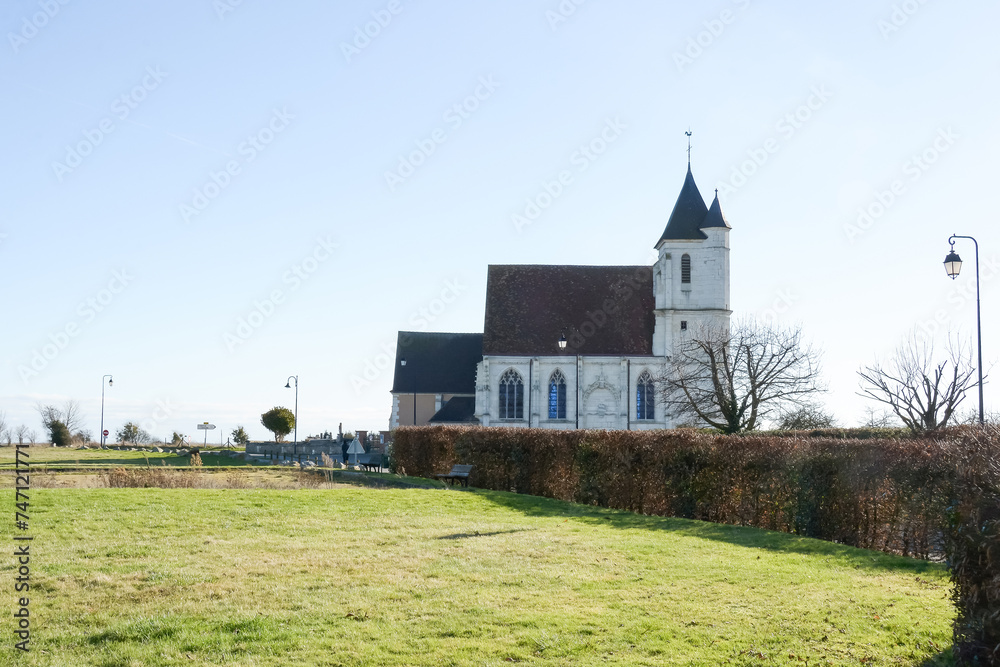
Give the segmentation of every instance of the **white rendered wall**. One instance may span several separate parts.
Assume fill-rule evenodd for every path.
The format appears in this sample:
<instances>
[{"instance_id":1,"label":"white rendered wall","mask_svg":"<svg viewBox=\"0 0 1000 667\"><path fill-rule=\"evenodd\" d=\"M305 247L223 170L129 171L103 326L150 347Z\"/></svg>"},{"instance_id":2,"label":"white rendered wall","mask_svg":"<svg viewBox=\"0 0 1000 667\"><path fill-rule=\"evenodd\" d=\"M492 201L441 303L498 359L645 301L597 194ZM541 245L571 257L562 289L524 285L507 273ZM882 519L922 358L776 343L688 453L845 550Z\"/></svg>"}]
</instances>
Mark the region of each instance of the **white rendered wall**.
<instances>
[{"instance_id":1,"label":"white rendered wall","mask_svg":"<svg viewBox=\"0 0 1000 667\"><path fill-rule=\"evenodd\" d=\"M477 382L477 415L483 426L531 427L562 430L587 429L639 430L671 427L672 423L657 399L654 420L637 421L636 394L638 377L647 369L655 380L664 370L665 359L652 357L599 357L566 355L551 357L488 356L478 367ZM520 420L499 420L499 380L510 368L520 374L525 387L524 418ZM566 381L566 419L549 418L549 381L556 370L561 371Z\"/></svg>"}]
</instances>

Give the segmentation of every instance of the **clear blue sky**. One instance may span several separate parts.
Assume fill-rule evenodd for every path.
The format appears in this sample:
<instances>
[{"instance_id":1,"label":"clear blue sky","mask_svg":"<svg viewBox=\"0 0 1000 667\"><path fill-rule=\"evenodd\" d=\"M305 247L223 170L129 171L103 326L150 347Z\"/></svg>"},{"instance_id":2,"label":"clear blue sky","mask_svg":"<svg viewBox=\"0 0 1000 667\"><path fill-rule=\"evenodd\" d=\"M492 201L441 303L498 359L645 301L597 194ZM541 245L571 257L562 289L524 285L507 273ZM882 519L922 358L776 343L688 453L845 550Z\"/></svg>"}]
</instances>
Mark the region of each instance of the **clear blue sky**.
<instances>
[{"instance_id":1,"label":"clear blue sky","mask_svg":"<svg viewBox=\"0 0 1000 667\"><path fill-rule=\"evenodd\" d=\"M41 430L34 404L79 400L94 434L99 430L101 375L114 374L104 420L112 430L133 419L162 438L210 420L227 433L239 423L261 439L260 412L295 401L285 379L299 374L300 437L325 430L387 428L392 370L380 370L399 330L481 331L488 263L647 264L684 179L687 128L694 130L693 172L706 199L719 186L732 231L732 304L735 311L800 326L824 351L829 407L845 425L860 421L865 403L855 395L857 366L889 353L914 326L952 330L971 342L975 331L971 242L960 242L968 270L954 283L941 268L951 232L976 236L982 246L985 359L998 359L996 301L1000 252L994 198L999 147L996 31L1000 10L995 2L874 1L816 3L731 0L712 2L521 0L437 3L404 0L348 3L186 0L158 3L13 0L0 9L2 105L0 256L5 323L0 348L0 408L11 422ZM532 223L517 228L512 220L564 170L572 180ZM611 123L615 139L601 155L579 153ZM859 208L875 213L859 224ZM998 405L987 385L987 408Z\"/></svg>"}]
</instances>

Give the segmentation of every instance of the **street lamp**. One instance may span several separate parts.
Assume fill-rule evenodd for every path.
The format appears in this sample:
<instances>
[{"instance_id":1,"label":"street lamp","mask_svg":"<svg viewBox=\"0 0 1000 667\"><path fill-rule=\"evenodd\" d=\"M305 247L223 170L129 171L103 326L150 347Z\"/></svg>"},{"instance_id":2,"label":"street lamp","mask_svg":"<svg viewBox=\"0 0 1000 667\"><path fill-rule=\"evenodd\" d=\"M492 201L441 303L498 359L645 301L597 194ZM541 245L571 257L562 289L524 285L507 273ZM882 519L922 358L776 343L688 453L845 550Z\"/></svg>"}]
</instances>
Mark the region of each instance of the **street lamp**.
<instances>
[{"instance_id":1,"label":"street lamp","mask_svg":"<svg viewBox=\"0 0 1000 667\"><path fill-rule=\"evenodd\" d=\"M575 358L576 362L575 412L576 414L576 429L579 429L580 401L580 358L578 353ZM565 329L563 329L557 343L561 353L565 351L568 345L568 341L565 335Z\"/></svg>"},{"instance_id":2,"label":"street lamp","mask_svg":"<svg viewBox=\"0 0 1000 667\"><path fill-rule=\"evenodd\" d=\"M293 451L293 457L295 457L297 445L297 426L298 422L297 415L297 405L298 383L298 376L289 376L285 388L291 388L291 380L295 379L295 421L294 428Z\"/></svg>"},{"instance_id":3,"label":"street lamp","mask_svg":"<svg viewBox=\"0 0 1000 667\"><path fill-rule=\"evenodd\" d=\"M413 399L413 425L416 426L416 400L415 386L413 395L412 393ZM404 368L407 364L407 361L405 357L400 359L400 366Z\"/></svg>"},{"instance_id":4,"label":"street lamp","mask_svg":"<svg viewBox=\"0 0 1000 667\"><path fill-rule=\"evenodd\" d=\"M978 242L972 236L953 235L948 239L951 246L950 252L945 259L944 264L947 275L954 280L960 274L962 263L960 256L954 251L955 239L962 238L972 240L975 246L976 266L977 312L977 331L978 365L979 411L979 419L980 425L984 425L984 409L982 365L981 320L980 293L979 255Z\"/></svg>"},{"instance_id":5,"label":"street lamp","mask_svg":"<svg viewBox=\"0 0 1000 667\"><path fill-rule=\"evenodd\" d=\"M113 386L113 379L112 375L108 374L102 377L102 393L101 416L101 428L100 435L102 448L105 444L104 425L104 411L105 389L104 379L108 378L107 386Z\"/></svg>"}]
</instances>

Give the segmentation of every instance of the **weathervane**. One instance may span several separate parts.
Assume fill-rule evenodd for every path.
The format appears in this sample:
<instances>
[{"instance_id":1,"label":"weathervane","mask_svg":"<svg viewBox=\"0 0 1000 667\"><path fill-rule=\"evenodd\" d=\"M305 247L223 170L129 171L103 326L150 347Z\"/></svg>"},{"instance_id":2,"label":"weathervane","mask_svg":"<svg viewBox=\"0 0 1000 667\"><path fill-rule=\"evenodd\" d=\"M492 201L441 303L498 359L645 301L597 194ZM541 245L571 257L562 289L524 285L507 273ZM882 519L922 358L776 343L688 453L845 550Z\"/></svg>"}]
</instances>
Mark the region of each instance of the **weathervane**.
<instances>
[{"instance_id":1,"label":"weathervane","mask_svg":"<svg viewBox=\"0 0 1000 667\"><path fill-rule=\"evenodd\" d=\"M688 162L690 168L691 162L691 141L692 133L690 129L684 134L688 137Z\"/></svg>"}]
</instances>

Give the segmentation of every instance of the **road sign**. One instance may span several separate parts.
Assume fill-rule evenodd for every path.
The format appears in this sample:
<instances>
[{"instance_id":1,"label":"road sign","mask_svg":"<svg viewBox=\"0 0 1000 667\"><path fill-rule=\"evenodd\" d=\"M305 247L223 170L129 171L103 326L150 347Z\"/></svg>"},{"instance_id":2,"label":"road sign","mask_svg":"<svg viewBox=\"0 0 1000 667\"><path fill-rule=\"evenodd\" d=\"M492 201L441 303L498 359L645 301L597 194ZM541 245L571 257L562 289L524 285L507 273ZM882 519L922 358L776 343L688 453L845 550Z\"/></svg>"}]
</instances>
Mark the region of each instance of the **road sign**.
<instances>
[{"instance_id":1,"label":"road sign","mask_svg":"<svg viewBox=\"0 0 1000 667\"><path fill-rule=\"evenodd\" d=\"M216 426L207 422L198 425L197 428L199 430L212 430L216 428Z\"/></svg>"},{"instance_id":2,"label":"road sign","mask_svg":"<svg viewBox=\"0 0 1000 667\"><path fill-rule=\"evenodd\" d=\"M103 432L103 434L106 438L109 434L109 430L105 429Z\"/></svg>"}]
</instances>

